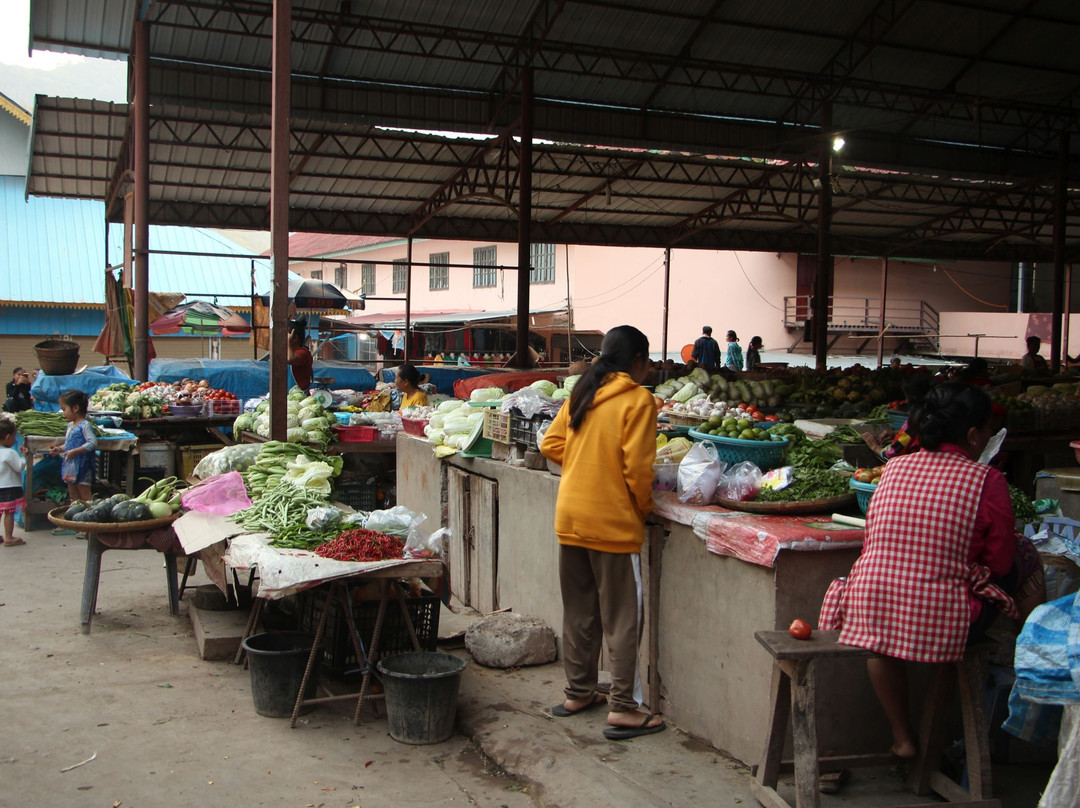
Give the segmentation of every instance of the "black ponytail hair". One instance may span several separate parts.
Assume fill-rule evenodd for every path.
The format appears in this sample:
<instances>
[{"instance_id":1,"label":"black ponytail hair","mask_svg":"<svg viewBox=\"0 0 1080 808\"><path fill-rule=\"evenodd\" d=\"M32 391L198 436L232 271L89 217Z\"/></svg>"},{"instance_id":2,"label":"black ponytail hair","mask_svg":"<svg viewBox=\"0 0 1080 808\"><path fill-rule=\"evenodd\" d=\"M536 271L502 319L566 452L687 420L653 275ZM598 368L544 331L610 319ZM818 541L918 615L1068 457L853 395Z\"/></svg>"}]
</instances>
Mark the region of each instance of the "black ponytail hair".
<instances>
[{"instance_id":1,"label":"black ponytail hair","mask_svg":"<svg viewBox=\"0 0 1080 808\"><path fill-rule=\"evenodd\" d=\"M961 382L948 382L931 389L911 413L911 422L920 445L928 450L934 450L944 443L965 444L969 430L983 428L989 421L992 409L992 403L988 395L981 389Z\"/></svg>"},{"instance_id":2,"label":"black ponytail hair","mask_svg":"<svg viewBox=\"0 0 1080 808\"><path fill-rule=\"evenodd\" d=\"M88 411L89 402L87 394L81 390L72 388L61 392L58 398L58 403L65 404L78 414L85 416Z\"/></svg>"},{"instance_id":3,"label":"black ponytail hair","mask_svg":"<svg viewBox=\"0 0 1080 808\"><path fill-rule=\"evenodd\" d=\"M569 400L571 428L578 429L582 424L598 390L604 385L612 373L629 371L634 362L640 359L649 359L649 343L646 335L631 325L622 325L613 328L606 333L601 345L601 353L585 372L575 385Z\"/></svg>"}]
</instances>

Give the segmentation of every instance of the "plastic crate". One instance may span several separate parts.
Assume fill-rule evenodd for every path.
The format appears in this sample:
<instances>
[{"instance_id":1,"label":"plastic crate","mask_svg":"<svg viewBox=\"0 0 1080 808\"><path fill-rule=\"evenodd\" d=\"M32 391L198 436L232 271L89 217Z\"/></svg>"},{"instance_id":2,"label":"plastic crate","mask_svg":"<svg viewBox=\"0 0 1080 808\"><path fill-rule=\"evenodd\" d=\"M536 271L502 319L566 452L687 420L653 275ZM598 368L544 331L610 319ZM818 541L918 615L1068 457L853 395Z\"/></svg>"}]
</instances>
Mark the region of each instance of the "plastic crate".
<instances>
[{"instance_id":1,"label":"plastic crate","mask_svg":"<svg viewBox=\"0 0 1080 808\"><path fill-rule=\"evenodd\" d=\"M510 442L524 445L530 449L538 449L537 432L540 426L551 419L543 415L539 415L527 418L511 411L510 416Z\"/></svg>"},{"instance_id":2,"label":"plastic crate","mask_svg":"<svg viewBox=\"0 0 1080 808\"><path fill-rule=\"evenodd\" d=\"M511 442L510 433L511 413L504 413L496 409L485 409L484 414L484 420L482 433L483 437L488 438L495 442L506 444Z\"/></svg>"},{"instance_id":3,"label":"plastic crate","mask_svg":"<svg viewBox=\"0 0 1080 808\"><path fill-rule=\"evenodd\" d=\"M872 496L877 487L876 484L860 482L852 478L849 483L850 487L855 491L858 505L864 516L868 509L869 503Z\"/></svg>"},{"instance_id":4,"label":"plastic crate","mask_svg":"<svg viewBox=\"0 0 1080 808\"><path fill-rule=\"evenodd\" d=\"M187 480L193 473L195 468L202 459L213 452L223 448L222 444L204 444L200 445L191 445L179 447L180 463L179 478Z\"/></svg>"},{"instance_id":5,"label":"plastic crate","mask_svg":"<svg viewBox=\"0 0 1080 808\"><path fill-rule=\"evenodd\" d=\"M208 416L223 415L239 415L240 411L240 401L237 399L224 399L216 400L212 399L205 402L206 413Z\"/></svg>"},{"instance_id":6,"label":"plastic crate","mask_svg":"<svg viewBox=\"0 0 1080 808\"><path fill-rule=\"evenodd\" d=\"M387 603L379 645L375 657L371 653L371 640L378 613L379 600L354 601L352 605L354 622L362 640L365 653L373 659L415 651L398 605L392 596ZM324 664L332 670L340 672L358 668L358 661L349 634L347 621L338 604L327 616L324 638L321 645ZM421 651L436 651L441 601L435 594L425 594L420 597L404 599ZM320 586L299 595L299 630L314 633L328 596L328 587Z\"/></svg>"},{"instance_id":7,"label":"plastic crate","mask_svg":"<svg viewBox=\"0 0 1080 808\"><path fill-rule=\"evenodd\" d=\"M719 459L731 465L749 460L763 470L775 468L781 465L784 453L789 443L788 439L766 441L737 439L710 435L691 429L689 433L690 437L697 441L710 441L715 445Z\"/></svg>"},{"instance_id":8,"label":"plastic crate","mask_svg":"<svg viewBox=\"0 0 1080 808\"><path fill-rule=\"evenodd\" d=\"M338 441L349 443L365 443L374 442L379 439L379 431L376 427L363 425L349 426L344 426L336 425L331 428L337 436Z\"/></svg>"},{"instance_id":9,"label":"plastic crate","mask_svg":"<svg viewBox=\"0 0 1080 808\"><path fill-rule=\"evenodd\" d=\"M424 428L428 422L427 420L406 418L402 417L402 429L408 434L424 437Z\"/></svg>"},{"instance_id":10,"label":"plastic crate","mask_svg":"<svg viewBox=\"0 0 1080 808\"><path fill-rule=\"evenodd\" d=\"M359 511L372 511L382 506L378 494L380 484L373 480L366 481L356 478L339 478L334 485L334 499L339 502Z\"/></svg>"}]
</instances>

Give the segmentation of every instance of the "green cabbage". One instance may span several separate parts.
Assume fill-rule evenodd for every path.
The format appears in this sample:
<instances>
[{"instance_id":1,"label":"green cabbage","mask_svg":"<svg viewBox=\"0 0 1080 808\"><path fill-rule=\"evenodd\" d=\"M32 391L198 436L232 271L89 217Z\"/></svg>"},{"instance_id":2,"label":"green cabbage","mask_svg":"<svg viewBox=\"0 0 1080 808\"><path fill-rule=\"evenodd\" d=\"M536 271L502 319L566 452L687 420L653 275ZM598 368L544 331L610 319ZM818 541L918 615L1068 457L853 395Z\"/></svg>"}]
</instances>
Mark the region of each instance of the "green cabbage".
<instances>
[{"instance_id":1,"label":"green cabbage","mask_svg":"<svg viewBox=\"0 0 1080 808\"><path fill-rule=\"evenodd\" d=\"M568 399L572 392L564 388L559 389L555 390L551 397L554 400L559 400Z\"/></svg>"},{"instance_id":2,"label":"green cabbage","mask_svg":"<svg viewBox=\"0 0 1080 808\"><path fill-rule=\"evenodd\" d=\"M539 380L534 382L530 386L531 388L539 390L550 397L558 387L555 383L548 380Z\"/></svg>"},{"instance_id":3,"label":"green cabbage","mask_svg":"<svg viewBox=\"0 0 1080 808\"><path fill-rule=\"evenodd\" d=\"M288 391L287 400L299 402L308 396L303 390L296 386L294 386Z\"/></svg>"},{"instance_id":4,"label":"green cabbage","mask_svg":"<svg viewBox=\"0 0 1080 808\"><path fill-rule=\"evenodd\" d=\"M707 371L700 367L695 367L694 369L689 375L690 380L696 383L698 386L703 387L708 385L710 381Z\"/></svg>"},{"instance_id":5,"label":"green cabbage","mask_svg":"<svg viewBox=\"0 0 1080 808\"><path fill-rule=\"evenodd\" d=\"M699 392L697 386L691 382L687 382L684 386L675 393L671 398L675 401L680 403L684 403Z\"/></svg>"},{"instance_id":6,"label":"green cabbage","mask_svg":"<svg viewBox=\"0 0 1080 808\"><path fill-rule=\"evenodd\" d=\"M568 393L572 393L574 387L581 377L581 374L567 376L563 382L563 387Z\"/></svg>"}]
</instances>

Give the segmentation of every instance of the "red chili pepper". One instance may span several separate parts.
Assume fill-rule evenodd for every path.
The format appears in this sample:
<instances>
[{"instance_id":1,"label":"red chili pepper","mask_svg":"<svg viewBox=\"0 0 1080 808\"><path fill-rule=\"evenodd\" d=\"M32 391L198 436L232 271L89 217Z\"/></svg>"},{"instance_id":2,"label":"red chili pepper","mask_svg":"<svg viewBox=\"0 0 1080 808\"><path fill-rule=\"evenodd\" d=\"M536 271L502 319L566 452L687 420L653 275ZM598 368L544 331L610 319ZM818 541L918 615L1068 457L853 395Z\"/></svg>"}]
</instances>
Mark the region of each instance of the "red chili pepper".
<instances>
[{"instance_id":1,"label":"red chili pepper","mask_svg":"<svg viewBox=\"0 0 1080 808\"><path fill-rule=\"evenodd\" d=\"M403 557L404 541L394 536L364 529L345 530L334 539L316 548L315 553L321 557L344 561L368 562Z\"/></svg>"}]
</instances>

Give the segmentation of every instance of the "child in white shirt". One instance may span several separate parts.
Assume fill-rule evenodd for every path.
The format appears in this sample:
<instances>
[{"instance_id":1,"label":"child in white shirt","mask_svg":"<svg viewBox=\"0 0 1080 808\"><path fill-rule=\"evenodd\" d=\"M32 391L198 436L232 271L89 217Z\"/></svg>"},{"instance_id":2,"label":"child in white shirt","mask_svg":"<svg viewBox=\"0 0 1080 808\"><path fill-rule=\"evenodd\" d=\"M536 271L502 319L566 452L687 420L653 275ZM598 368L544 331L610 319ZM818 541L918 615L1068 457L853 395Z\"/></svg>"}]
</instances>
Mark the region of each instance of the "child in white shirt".
<instances>
[{"instance_id":1,"label":"child in white shirt","mask_svg":"<svg viewBox=\"0 0 1080 808\"><path fill-rule=\"evenodd\" d=\"M3 525L4 535L3 546L8 547L23 545L27 542L23 538L14 536L14 516L16 510L27 507L22 482L22 474L26 463L25 458L13 449L16 436L15 423L7 418L0 418L0 512L3 516ZM27 453L24 445L21 452Z\"/></svg>"}]
</instances>

